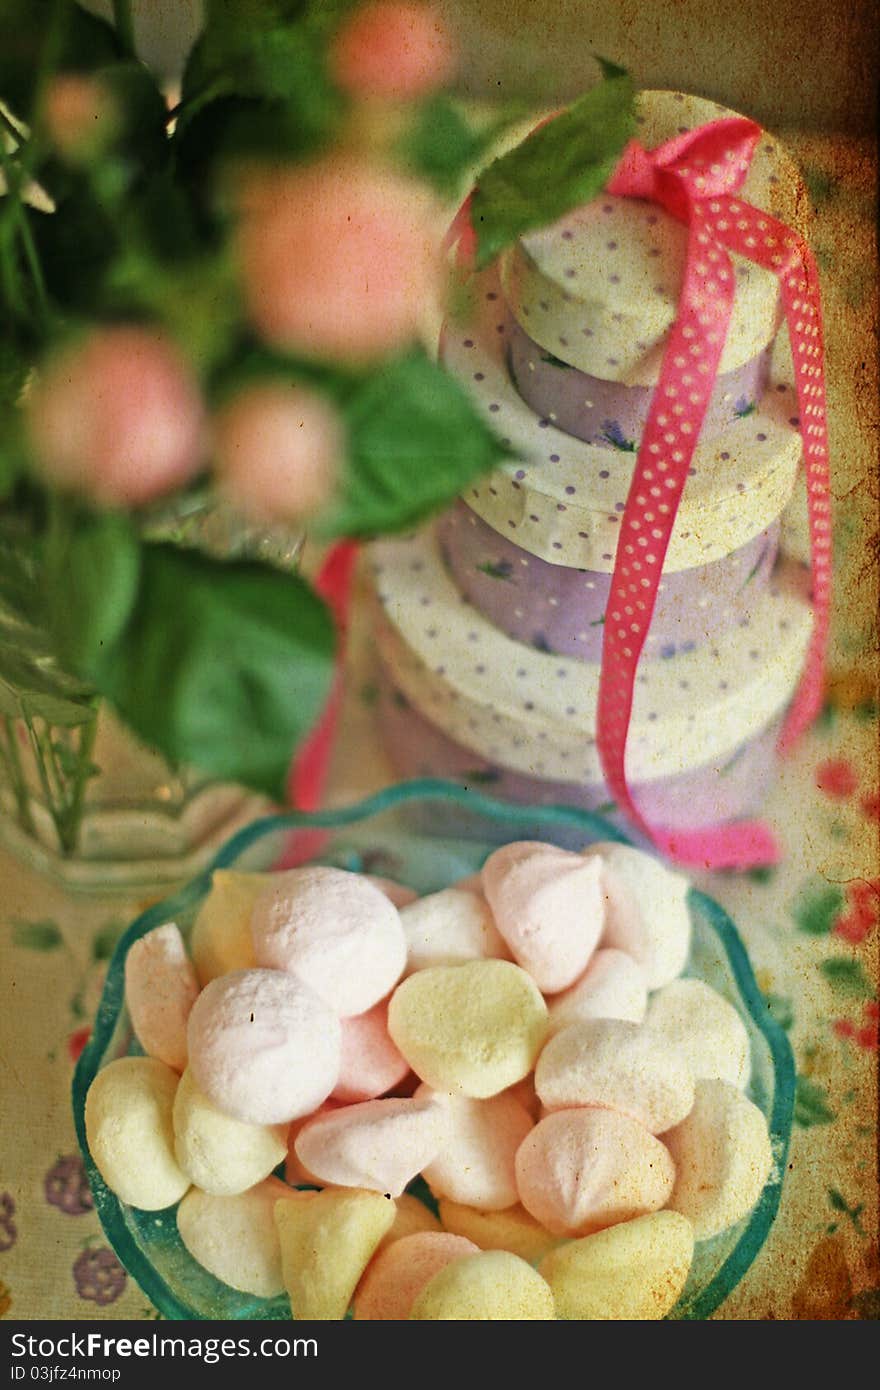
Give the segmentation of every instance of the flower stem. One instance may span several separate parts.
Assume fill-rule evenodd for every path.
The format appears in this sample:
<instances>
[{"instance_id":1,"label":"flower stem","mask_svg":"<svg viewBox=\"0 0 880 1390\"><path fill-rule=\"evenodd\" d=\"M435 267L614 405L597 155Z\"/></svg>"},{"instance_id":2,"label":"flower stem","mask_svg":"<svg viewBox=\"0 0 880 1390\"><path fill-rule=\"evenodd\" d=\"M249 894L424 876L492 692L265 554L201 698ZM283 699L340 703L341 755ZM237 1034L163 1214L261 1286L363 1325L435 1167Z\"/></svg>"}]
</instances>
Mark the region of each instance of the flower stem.
<instances>
[{"instance_id":1,"label":"flower stem","mask_svg":"<svg viewBox=\"0 0 880 1390\"><path fill-rule=\"evenodd\" d=\"M15 796L19 824L26 833L34 834L35 830L30 808L28 790L17 745L17 730L14 721L8 716L3 716L3 723L5 734L5 747L0 739L0 748L9 781Z\"/></svg>"},{"instance_id":2,"label":"flower stem","mask_svg":"<svg viewBox=\"0 0 880 1390\"><path fill-rule=\"evenodd\" d=\"M76 771L68 806L66 835L70 842L66 847L66 853L72 853L78 843L81 825L85 790L88 782L95 772L92 762L92 756L97 732L98 712L96 706L88 723L80 727Z\"/></svg>"}]
</instances>

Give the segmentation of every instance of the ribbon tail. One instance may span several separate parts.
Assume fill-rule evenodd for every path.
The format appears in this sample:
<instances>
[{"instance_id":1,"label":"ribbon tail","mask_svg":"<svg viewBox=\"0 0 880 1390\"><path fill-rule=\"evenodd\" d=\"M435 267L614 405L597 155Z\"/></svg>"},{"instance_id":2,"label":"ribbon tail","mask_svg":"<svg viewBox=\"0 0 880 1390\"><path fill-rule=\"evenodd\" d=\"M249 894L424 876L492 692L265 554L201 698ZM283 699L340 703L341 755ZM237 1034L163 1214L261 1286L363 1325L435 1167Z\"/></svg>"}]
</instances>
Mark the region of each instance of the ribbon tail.
<instances>
[{"instance_id":1,"label":"ribbon tail","mask_svg":"<svg viewBox=\"0 0 880 1390\"><path fill-rule=\"evenodd\" d=\"M831 538L829 458L824 379L824 342L818 273L812 256L805 244L799 244L800 267L782 277L782 291L794 358L804 452L813 584L813 628L801 679L779 738L779 752L788 755L819 714L824 700L826 655L830 618L831 586Z\"/></svg>"},{"instance_id":2,"label":"ribbon tail","mask_svg":"<svg viewBox=\"0 0 880 1390\"><path fill-rule=\"evenodd\" d=\"M654 843L672 860L681 866L696 870L743 870L777 864L781 857L780 845L770 829L761 821L741 821L725 826L722 833L715 827L706 830L676 831L654 830Z\"/></svg>"},{"instance_id":3,"label":"ribbon tail","mask_svg":"<svg viewBox=\"0 0 880 1390\"><path fill-rule=\"evenodd\" d=\"M777 844L767 828L759 823L721 825L698 831L676 832L647 823L632 799L625 770L626 743L632 711L636 671L655 606L663 565L689 468L710 399L732 309L734 293L733 269L725 250L705 233L700 217L694 216L690 222L686 268L679 312L667 345L623 514L605 622L597 720L597 742L606 784L619 806L646 838L677 864L699 869L744 868L775 862L780 857Z\"/></svg>"},{"instance_id":4,"label":"ribbon tail","mask_svg":"<svg viewBox=\"0 0 880 1390\"><path fill-rule=\"evenodd\" d=\"M781 754L789 753L820 712L824 696L826 651L830 619L831 587L831 528L829 460L824 369L824 343L820 285L815 261L804 239L769 214L727 198L712 205L719 210L711 229L730 248L777 274L789 333L798 401L809 517L812 578L813 626L801 676L776 747Z\"/></svg>"}]
</instances>

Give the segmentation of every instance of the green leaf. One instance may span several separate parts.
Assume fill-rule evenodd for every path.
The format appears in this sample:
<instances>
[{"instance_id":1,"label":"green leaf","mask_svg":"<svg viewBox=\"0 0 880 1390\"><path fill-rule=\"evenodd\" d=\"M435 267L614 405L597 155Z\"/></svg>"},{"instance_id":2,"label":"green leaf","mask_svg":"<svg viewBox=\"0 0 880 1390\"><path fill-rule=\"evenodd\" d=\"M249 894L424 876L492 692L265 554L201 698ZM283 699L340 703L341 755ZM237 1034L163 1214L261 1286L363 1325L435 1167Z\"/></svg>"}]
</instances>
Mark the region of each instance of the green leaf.
<instances>
[{"instance_id":1,"label":"green leaf","mask_svg":"<svg viewBox=\"0 0 880 1390\"><path fill-rule=\"evenodd\" d=\"M416 523L440 507L452 501L470 479L491 469L510 454L480 417L464 388L420 350L378 369L340 401L348 430L348 466L341 497L336 507L315 528L326 536L345 534L362 537L400 530Z\"/></svg>"},{"instance_id":2,"label":"green leaf","mask_svg":"<svg viewBox=\"0 0 880 1390\"><path fill-rule=\"evenodd\" d=\"M51 918L33 922L17 920L12 923L12 943L17 946L41 952L47 952L58 948L63 942L62 934L57 924Z\"/></svg>"},{"instance_id":3,"label":"green leaf","mask_svg":"<svg viewBox=\"0 0 880 1390\"><path fill-rule=\"evenodd\" d=\"M796 1079L794 1114L794 1122L804 1128L831 1123L836 1119L836 1112L832 1110L828 1104L827 1092L825 1088L811 1081L799 1073Z\"/></svg>"},{"instance_id":4,"label":"green leaf","mask_svg":"<svg viewBox=\"0 0 880 1390\"><path fill-rule=\"evenodd\" d=\"M863 1237L865 1233L859 1218L864 1209L863 1202L851 1207L841 1193L836 1188L828 1187L827 1192L829 1202L833 1209L845 1214L849 1217L857 1233Z\"/></svg>"},{"instance_id":5,"label":"green leaf","mask_svg":"<svg viewBox=\"0 0 880 1390\"><path fill-rule=\"evenodd\" d=\"M151 544L143 546L139 592L129 623L116 644L104 651L94 667L95 683L139 736L175 762L192 764L215 777L244 783L273 797L281 797L292 753L318 716L330 686L335 631L327 608L299 576L287 575L256 564L225 563L167 545Z\"/></svg>"},{"instance_id":6,"label":"green leaf","mask_svg":"<svg viewBox=\"0 0 880 1390\"><path fill-rule=\"evenodd\" d=\"M634 86L629 76L620 69L606 69L607 76L565 111L542 126L517 147L492 163L481 175L473 199L471 215L478 246L477 263L482 267L525 232L551 223L575 207L591 200L602 191L635 127Z\"/></svg>"},{"instance_id":7,"label":"green leaf","mask_svg":"<svg viewBox=\"0 0 880 1390\"><path fill-rule=\"evenodd\" d=\"M834 988L848 995L859 997L873 997L874 989L860 962L852 958L843 956L835 956L827 959L821 963L819 968Z\"/></svg>"},{"instance_id":8,"label":"green leaf","mask_svg":"<svg viewBox=\"0 0 880 1390\"><path fill-rule=\"evenodd\" d=\"M86 678L101 667L105 651L112 649L126 626L138 594L140 566L140 545L133 526L127 517L117 513L91 514L74 522L55 548L49 544L47 559L50 619L60 659Z\"/></svg>"},{"instance_id":9,"label":"green leaf","mask_svg":"<svg viewBox=\"0 0 880 1390\"><path fill-rule=\"evenodd\" d=\"M66 182L65 195L54 214L47 214L28 207L24 209L34 240L49 294L62 308L91 316L101 302L106 271L121 247L120 229L95 196L87 180L79 176Z\"/></svg>"},{"instance_id":10,"label":"green leaf","mask_svg":"<svg viewBox=\"0 0 880 1390\"><path fill-rule=\"evenodd\" d=\"M177 126L181 136L202 111L204 101L220 97L235 97L283 107L291 127L297 126L302 148L327 140L346 108L346 100L329 78L325 60L326 38L333 21L332 6L307 6L300 3L274 4L248 0L243 3L208 5L206 26L190 55L184 75L182 94L184 103Z\"/></svg>"},{"instance_id":11,"label":"green leaf","mask_svg":"<svg viewBox=\"0 0 880 1390\"><path fill-rule=\"evenodd\" d=\"M792 916L799 930L810 935L824 935L829 933L845 904L844 895L837 886L815 881L805 885L792 909Z\"/></svg>"},{"instance_id":12,"label":"green leaf","mask_svg":"<svg viewBox=\"0 0 880 1390\"><path fill-rule=\"evenodd\" d=\"M457 104L447 96L439 94L421 103L416 109L411 124L399 141L395 152L401 161L432 184L444 196L463 195L462 180L467 171L477 167L482 156L490 149L501 133L523 115L521 110L506 112L478 128L471 124Z\"/></svg>"}]
</instances>

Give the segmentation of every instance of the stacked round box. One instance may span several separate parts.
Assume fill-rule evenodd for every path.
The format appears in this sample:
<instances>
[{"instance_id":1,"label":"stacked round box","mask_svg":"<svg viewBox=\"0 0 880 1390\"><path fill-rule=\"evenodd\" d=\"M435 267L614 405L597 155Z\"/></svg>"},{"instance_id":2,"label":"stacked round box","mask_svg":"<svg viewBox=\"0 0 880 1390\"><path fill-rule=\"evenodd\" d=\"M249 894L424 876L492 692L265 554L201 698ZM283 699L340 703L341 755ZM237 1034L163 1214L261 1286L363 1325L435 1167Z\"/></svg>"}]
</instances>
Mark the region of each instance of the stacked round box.
<instances>
[{"instance_id":1,"label":"stacked round box","mask_svg":"<svg viewBox=\"0 0 880 1390\"><path fill-rule=\"evenodd\" d=\"M472 392L512 455L497 471L476 483L434 526L415 536L373 546L383 726L395 768L402 776L433 775L484 784L515 800L572 803L610 812L596 746L595 716L603 628L619 527L669 328L676 314L684 268L687 229L655 204L605 195L525 237L474 279L467 321L447 323L440 348L444 363ZM626 773L643 815L670 828L710 825L758 808L773 772L775 733L800 675L810 629L806 568L778 560L780 517L790 498L802 451L775 276L735 255L736 299L714 390L680 505L637 678ZM766 137L755 154L742 197L797 225L802 187L791 161ZM647 147L731 112L680 93L648 93L639 97L639 140Z\"/></svg>"}]
</instances>

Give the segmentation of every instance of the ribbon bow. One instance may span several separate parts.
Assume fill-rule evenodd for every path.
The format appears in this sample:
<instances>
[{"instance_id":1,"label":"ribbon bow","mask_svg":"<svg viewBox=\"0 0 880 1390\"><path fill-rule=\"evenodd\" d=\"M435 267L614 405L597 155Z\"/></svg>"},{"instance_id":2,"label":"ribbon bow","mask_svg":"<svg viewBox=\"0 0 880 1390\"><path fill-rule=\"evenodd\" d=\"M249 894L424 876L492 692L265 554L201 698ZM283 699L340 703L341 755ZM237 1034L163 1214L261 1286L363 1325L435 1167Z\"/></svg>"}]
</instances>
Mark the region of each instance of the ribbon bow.
<instances>
[{"instance_id":1,"label":"ribbon bow","mask_svg":"<svg viewBox=\"0 0 880 1390\"><path fill-rule=\"evenodd\" d=\"M605 625L597 716L597 743L608 789L635 825L674 861L699 868L744 868L777 860L780 851L765 824L747 821L703 830L675 831L648 825L633 802L627 784L624 761L637 663L648 631L677 510L712 391L733 306L735 283L730 250L777 274L794 360L806 472L813 575L813 630L802 677L780 738L780 750L787 750L818 714L822 698L830 596L830 511L821 306L816 266L805 240L781 222L737 197L762 130L752 122L739 117L717 120L648 151L632 140L606 188L610 194L655 201L688 227L685 273L677 315L669 336L622 519Z\"/></svg>"}]
</instances>

